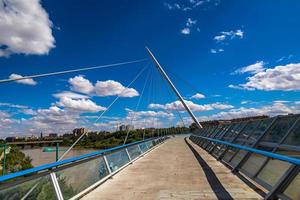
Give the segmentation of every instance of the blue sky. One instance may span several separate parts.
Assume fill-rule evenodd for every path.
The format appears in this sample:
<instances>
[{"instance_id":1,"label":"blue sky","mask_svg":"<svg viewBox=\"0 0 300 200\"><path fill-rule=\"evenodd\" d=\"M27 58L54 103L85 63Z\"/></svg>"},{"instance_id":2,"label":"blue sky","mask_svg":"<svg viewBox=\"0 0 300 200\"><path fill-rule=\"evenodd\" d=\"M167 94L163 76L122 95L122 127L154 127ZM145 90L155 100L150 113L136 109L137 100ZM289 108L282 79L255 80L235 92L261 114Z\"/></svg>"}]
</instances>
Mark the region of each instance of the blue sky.
<instances>
[{"instance_id":1,"label":"blue sky","mask_svg":"<svg viewBox=\"0 0 300 200\"><path fill-rule=\"evenodd\" d=\"M78 126L88 127L92 130L115 130L117 125L123 123L133 123L137 127L147 127L154 126L161 127L182 124L177 111L179 111L186 124L192 122L174 95L169 95L169 90L155 69L144 47L149 47L174 81L192 109L200 120L217 119L227 119L261 114L272 115L292 113L298 113L300 109L300 51L299 47L300 23L299 18L300 2L296 0L259 1L203 0L153 1L106 1L86 0L42 1L34 0L19 2L8 0L0 0L0 53L1 79L12 78L20 76L116 63L147 58L148 60L138 63L109 68L2 84L0 86L0 137L37 134L41 132L67 132ZM118 95L122 96L101 119L95 123L95 119L101 114ZM140 77L128 89L124 89L143 67L147 67Z\"/></svg>"}]
</instances>

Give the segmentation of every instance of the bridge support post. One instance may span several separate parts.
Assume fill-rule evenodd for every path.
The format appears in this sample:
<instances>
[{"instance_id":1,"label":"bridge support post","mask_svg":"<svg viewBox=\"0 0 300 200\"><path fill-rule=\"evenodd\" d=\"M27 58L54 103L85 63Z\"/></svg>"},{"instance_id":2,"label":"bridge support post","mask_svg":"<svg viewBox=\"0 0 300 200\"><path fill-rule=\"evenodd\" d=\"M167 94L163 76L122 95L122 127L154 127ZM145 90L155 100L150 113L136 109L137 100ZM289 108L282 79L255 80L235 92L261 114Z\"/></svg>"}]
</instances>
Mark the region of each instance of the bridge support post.
<instances>
[{"instance_id":1,"label":"bridge support post","mask_svg":"<svg viewBox=\"0 0 300 200\"><path fill-rule=\"evenodd\" d=\"M58 182L56 175L53 171L50 175L52 182L53 185L55 190L56 196L58 200L63 200L63 196Z\"/></svg>"},{"instance_id":2,"label":"bridge support post","mask_svg":"<svg viewBox=\"0 0 300 200\"><path fill-rule=\"evenodd\" d=\"M109 172L110 175L112 172L108 163L106 156L104 154L103 158L106 166Z\"/></svg>"},{"instance_id":3,"label":"bridge support post","mask_svg":"<svg viewBox=\"0 0 300 200\"><path fill-rule=\"evenodd\" d=\"M129 159L130 162L132 160L127 148L125 150L127 155Z\"/></svg>"}]
</instances>

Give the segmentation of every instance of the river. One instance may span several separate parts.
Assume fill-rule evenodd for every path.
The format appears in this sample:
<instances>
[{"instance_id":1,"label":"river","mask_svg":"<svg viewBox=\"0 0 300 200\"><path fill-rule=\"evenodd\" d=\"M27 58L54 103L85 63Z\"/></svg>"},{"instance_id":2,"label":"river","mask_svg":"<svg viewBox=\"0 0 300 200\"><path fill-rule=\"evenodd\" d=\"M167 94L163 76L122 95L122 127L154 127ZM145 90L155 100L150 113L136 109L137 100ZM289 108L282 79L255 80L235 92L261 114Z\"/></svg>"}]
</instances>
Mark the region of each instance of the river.
<instances>
[{"instance_id":1,"label":"river","mask_svg":"<svg viewBox=\"0 0 300 200\"><path fill-rule=\"evenodd\" d=\"M32 160L32 165L35 166L35 167L40 165L49 163L57 161L56 160L56 156L55 147L50 147L55 150L52 152L43 152L43 148L45 147L37 147L39 148L26 149L22 149L21 151L26 154L25 155L30 157ZM96 151L95 149L72 149L63 159L82 155ZM68 147L60 147L59 155L61 156L67 148Z\"/></svg>"}]
</instances>

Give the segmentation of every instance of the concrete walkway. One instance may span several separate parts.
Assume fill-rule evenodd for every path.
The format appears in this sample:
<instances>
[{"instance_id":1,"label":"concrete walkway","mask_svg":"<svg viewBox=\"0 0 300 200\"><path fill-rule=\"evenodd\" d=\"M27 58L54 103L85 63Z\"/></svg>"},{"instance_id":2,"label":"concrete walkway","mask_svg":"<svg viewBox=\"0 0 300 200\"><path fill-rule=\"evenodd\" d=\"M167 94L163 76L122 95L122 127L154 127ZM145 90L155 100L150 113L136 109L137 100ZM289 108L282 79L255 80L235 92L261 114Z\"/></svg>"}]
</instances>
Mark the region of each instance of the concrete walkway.
<instances>
[{"instance_id":1,"label":"concrete walkway","mask_svg":"<svg viewBox=\"0 0 300 200\"><path fill-rule=\"evenodd\" d=\"M177 137L169 140L140 159L117 174L112 178L89 193L82 199L96 200L94 199L109 200L123 200L160 199L164 200L171 199L189 200L200 199L262 199L261 197L237 177L230 172L231 171L217 161L210 155L192 142L188 140L185 141L183 137Z\"/></svg>"}]
</instances>

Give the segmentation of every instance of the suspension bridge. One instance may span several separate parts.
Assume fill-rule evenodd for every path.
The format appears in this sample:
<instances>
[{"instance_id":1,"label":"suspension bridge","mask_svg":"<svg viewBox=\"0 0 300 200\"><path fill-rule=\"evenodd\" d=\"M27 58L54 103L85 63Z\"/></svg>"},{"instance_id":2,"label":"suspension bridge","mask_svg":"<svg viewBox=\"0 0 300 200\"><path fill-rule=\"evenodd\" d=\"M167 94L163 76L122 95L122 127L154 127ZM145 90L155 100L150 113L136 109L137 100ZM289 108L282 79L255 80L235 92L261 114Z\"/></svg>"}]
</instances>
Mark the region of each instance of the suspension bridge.
<instances>
[{"instance_id":1,"label":"suspension bridge","mask_svg":"<svg viewBox=\"0 0 300 200\"><path fill-rule=\"evenodd\" d=\"M14 173L8 174L0 177L0 199L131 199L284 199L300 199L300 166L300 115L279 116L263 119L254 119L246 121L203 127L199 122L170 78L151 51L146 48L156 68L171 90L166 92L160 91L160 95L173 92L183 107L197 127L195 132L187 134L170 135L166 132L162 133L156 137L144 139L137 142L127 143L129 130L124 140L123 145L71 158L65 159L65 155L83 138L85 134L81 135L60 158L57 162L50 163ZM22 79L37 78L94 69L107 67L105 65L90 68L86 68L22 77ZM150 72L145 77L145 83L135 110L137 111L147 84L152 84L156 81L148 79ZM95 122L99 121L121 96L119 94L100 115ZM146 66L137 74L124 90L132 85L146 70ZM145 60L137 60L108 66L113 66L141 62ZM0 83L15 81L20 79L0 79ZM184 125L185 123L180 110L175 110ZM132 124L135 119L133 111Z\"/></svg>"}]
</instances>

